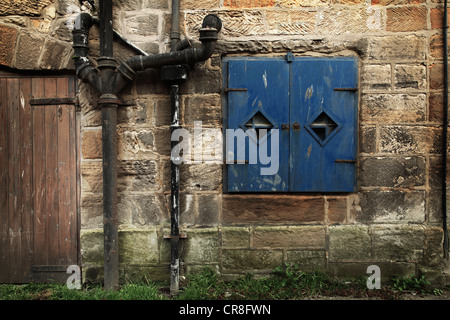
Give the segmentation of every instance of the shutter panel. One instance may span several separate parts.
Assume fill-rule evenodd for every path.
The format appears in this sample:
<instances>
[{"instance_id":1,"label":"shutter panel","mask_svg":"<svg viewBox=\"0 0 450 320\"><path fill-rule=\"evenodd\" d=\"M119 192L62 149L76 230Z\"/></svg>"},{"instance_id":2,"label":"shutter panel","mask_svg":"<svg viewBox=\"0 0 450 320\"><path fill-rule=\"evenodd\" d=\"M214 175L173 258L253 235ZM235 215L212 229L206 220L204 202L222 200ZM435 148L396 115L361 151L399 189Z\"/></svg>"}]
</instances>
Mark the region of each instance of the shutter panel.
<instances>
[{"instance_id":1,"label":"shutter panel","mask_svg":"<svg viewBox=\"0 0 450 320\"><path fill-rule=\"evenodd\" d=\"M227 134L247 132L244 144L236 139L226 136L227 146L224 153L226 158L232 154L232 159L248 163L240 164L228 164L228 170L227 183L229 192L238 191L256 192L275 191L289 191L288 183L289 169L287 165L289 158L289 131L280 129L283 123L289 123L289 64L282 58L270 59L228 59L227 86L226 90L228 107L227 120ZM257 131L261 128L266 128L268 135L250 138L248 134L252 128ZM249 150L257 150L257 163L249 154ZM269 156L270 163L259 156L263 153ZM275 174L263 174L270 166ZM278 150L277 154L271 154L272 147ZM230 149L230 143L234 140L234 148ZM271 133L270 129L277 129L277 133Z\"/></svg>"},{"instance_id":2,"label":"shutter panel","mask_svg":"<svg viewBox=\"0 0 450 320\"><path fill-rule=\"evenodd\" d=\"M354 192L356 184L357 121L357 95L355 89L357 85L357 61L353 58L299 58L292 63L291 76L291 104L290 111L291 123L299 122L300 130L291 130L290 149L291 157L290 168L291 172L290 179L291 191L314 192Z\"/></svg>"}]
</instances>

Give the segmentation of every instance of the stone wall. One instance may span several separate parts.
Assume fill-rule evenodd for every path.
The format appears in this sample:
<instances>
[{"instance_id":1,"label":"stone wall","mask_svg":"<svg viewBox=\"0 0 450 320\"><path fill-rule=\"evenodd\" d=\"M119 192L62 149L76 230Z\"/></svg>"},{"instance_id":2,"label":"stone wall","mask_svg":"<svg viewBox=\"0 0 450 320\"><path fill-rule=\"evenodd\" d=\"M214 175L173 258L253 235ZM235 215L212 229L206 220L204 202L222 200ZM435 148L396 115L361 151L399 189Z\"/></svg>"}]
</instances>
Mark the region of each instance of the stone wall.
<instances>
[{"instance_id":1,"label":"stone wall","mask_svg":"<svg viewBox=\"0 0 450 320\"><path fill-rule=\"evenodd\" d=\"M442 187L442 160L443 84L443 49L442 28L443 2L438 0L198 0L181 0L181 28L183 37L197 39L202 19L207 13L215 13L223 20L223 27L216 52L211 59L196 66L181 89L181 123L191 131L194 121L202 121L203 128L222 128L222 58L226 56L275 56L291 52L297 56L357 56L359 60L359 126L358 191L351 194L255 194L224 194L222 190L222 165L208 160L201 164L181 164L181 231L188 236L180 242L183 271L190 272L209 265L225 277L232 278L248 272L266 273L285 262L294 263L306 269L320 269L339 276L365 276L368 265L379 265L384 279L396 274L425 273L431 280L444 281L449 270L443 258L442 242L443 238L441 201ZM170 110L168 88L159 81L159 70L149 70L139 74L122 92L121 99L133 102L133 106L119 108L119 162L118 197L121 276L135 280L144 278L169 279L170 242L164 236L169 234L170 218ZM61 1L39 9L39 14L0 17L0 44L0 60L0 64L23 69L70 69L70 36L67 25L73 15L66 9L78 6L78 1ZM81 172L81 243L83 271L86 280L100 280L102 276L103 250L102 225L101 133L100 112L96 107L97 96L88 85L80 83L79 90L82 129ZM167 52L169 43L171 0L119 0L114 5L114 28L148 53ZM118 61L135 54L131 49L116 43L115 54ZM94 59L98 54L98 30L93 28L91 34L91 54ZM36 59L26 60L23 48L33 48ZM53 51L65 59L55 61Z\"/></svg>"}]
</instances>

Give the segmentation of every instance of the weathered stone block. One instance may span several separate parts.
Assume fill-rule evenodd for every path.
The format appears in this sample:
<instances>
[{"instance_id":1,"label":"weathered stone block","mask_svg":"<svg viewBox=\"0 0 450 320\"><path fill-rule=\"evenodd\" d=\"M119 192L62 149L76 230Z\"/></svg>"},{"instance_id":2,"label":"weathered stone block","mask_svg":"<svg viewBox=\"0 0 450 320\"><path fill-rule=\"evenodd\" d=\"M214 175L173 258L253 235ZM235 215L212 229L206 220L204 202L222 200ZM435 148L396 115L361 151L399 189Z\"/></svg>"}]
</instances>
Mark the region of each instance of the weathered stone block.
<instances>
[{"instance_id":1,"label":"weathered stone block","mask_svg":"<svg viewBox=\"0 0 450 320\"><path fill-rule=\"evenodd\" d=\"M429 116L429 121L441 123L443 122L443 93L437 92L431 92L430 91L428 103L429 101L429 113L428 118Z\"/></svg>"},{"instance_id":2,"label":"weathered stone block","mask_svg":"<svg viewBox=\"0 0 450 320\"><path fill-rule=\"evenodd\" d=\"M101 193L103 183L102 182L102 161L83 161L81 165L81 186L82 192Z\"/></svg>"},{"instance_id":3,"label":"weathered stone block","mask_svg":"<svg viewBox=\"0 0 450 320\"><path fill-rule=\"evenodd\" d=\"M425 192L417 190L409 191L404 191L393 190L389 191L375 191L363 192L361 195L360 205L362 210L356 217L357 221L366 222L389 222L393 223L406 222L423 223L425 220L426 209L425 204Z\"/></svg>"},{"instance_id":4,"label":"weathered stone block","mask_svg":"<svg viewBox=\"0 0 450 320\"><path fill-rule=\"evenodd\" d=\"M390 187L413 188L419 186L425 186L426 180L426 161L424 157L373 157L371 158L362 158L360 164L360 168L361 186L366 187Z\"/></svg>"},{"instance_id":5,"label":"weathered stone block","mask_svg":"<svg viewBox=\"0 0 450 320\"><path fill-rule=\"evenodd\" d=\"M221 165L216 164L204 163L200 164L180 165L180 190L197 191L211 191L218 190L222 182L222 169Z\"/></svg>"},{"instance_id":6,"label":"weathered stone block","mask_svg":"<svg viewBox=\"0 0 450 320\"><path fill-rule=\"evenodd\" d=\"M318 17L317 28L317 32L320 34L337 34L362 33L375 30L380 29L383 24L383 16L380 14L375 17L378 19L377 23L372 24L370 23L373 13L364 8L358 8L356 7L351 9L340 7L329 7L321 11Z\"/></svg>"},{"instance_id":7,"label":"weathered stone block","mask_svg":"<svg viewBox=\"0 0 450 320\"><path fill-rule=\"evenodd\" d=\"M425 237L424 256L423 263L429 266L435 266L440 264L444 261L443 258L443 243L444 233L442 227L433 227L427 226L425 230Z\"/></svg>"},{"instance_id":8,"label":"weathered stone block","mask_svg":"<svg viewBox=\"0 0 450 320\"><path fill-rule=\"evenodd\" d=\"M84 159L102 159L102 129L96 129L94 130L84 130L82 133L82 155Z\"/></svg>"},{"instance_id":9,"label":"weathered stone block","mask_svg":"<svg viewBox=\"0 0 450 320\"><path fill-rule=\"evenodd\" d=\"M359 143L360 151L364 153L375 153L377 149L377 132L376 126L372 125L361 125L360 128L360 136Z\"/></svg>"},{"instance_id":10,"label":"weathered stone block","mask_svg":"<svg viewBox=\"0 0 450 320\"><path fill-rule=\"evenodd\" d=\"M416 126L406 126L402 125L394 126L388 125L386 126L382 126L380 130L380 151L394 154L405 153L423 154L432 153L440 153L442 149L442 130L436 127Z\"/></svg>"},{"instance_id":11,"label":"weathered stone block","mask_svg":"<svg viewBox=\"0 0 450 320\"><path fill-rule=\"evenodd\" d=\"M343 223L347 221L348 201L347 197L331 197L327 196L326 200L327 208L327 220L329 224Z\"/></svg>"},{"instance_id":12,"label":"weathered stone block","mask_svg":"<svg viewBox=\"0 0 450 320\"><path fill-rule=\"evenodd\" d=\"M126 22L125 27L125 33L130 36L141 36L158 35L158 19L159 21L158 15L154 14L150 14L146 13L144 14L126 13L124 19Z\"/></svg>"},{"instance_id":13,"label":"weathered stone block","mask_svg":"<svg viewBox=\"0 0 450 320\"><path fill-rule=\"evenodd\" d=\"M248 227L225 227L220 229L221 239L221 247L247 248L251 247L250 246L250 231Z\"/></svg>"},{"instance_id":14,"label":"weathered stone block","mask_svg":"<svg viewBox=\"0 0 450 320\"><path fill-rule=\"evenodd\" d=\"M276 4L277 0L224 0L224 4L222 4L226 7L235 8L245 8L264 7L272 7Z\"/></svg>"},{"instance_id":15,"label":"weathered stone block","mask_svg":"<svg viewBox=\"0 0 450 320\"><path fill-rule=\"evenodd\" d=\"M329 269L332 274L337 277L359 278L363 277L366 278L370 275L367 271L367 268L371 265L375 265L380 267L381 281L382 286L391 284L391 281L394 276L409 276L415 273L415 263L388 262L384 262L378 261L372 262L366 261L368 262L328 262Z\"/></svg>"},{"instance_id":16,"label":"weathered stone block","mask_svg":"<svg viewBox=\"0 0 450 320\"><path fill-rule=\"evenodd\" d=\"M270 223L319 223L324 221L324 201L322 197L309 196L269 195L223 195L223 222L227 224Z\"/></svg>"},{"instance_id":17,"label":"weathered stone block","mask_svg":"<svg viewBox=\"0 0 450 320\"><path fill-rule=\"evenodd\" d=\"M248 272L254 270L268 270L272 271L275 267L283 265L283 252L280 250L262 250L240 249L222 249L222 266L225 271L233 270L234 271Z\"/></svg>"},{"instance_id":18,"label":"weathered stone block","mask_svg":"<svg viewBox=\"0 0 450 320\"><path fill-rule=\"evenodd\" d=\"M362 81L361 86L368 89L379 90L389 90L391 86L391 64L370 64L368 65L364 65L361 71Z\"/></svg>"},{"instance_id":19,"label":"weathered stone block","mask_svg":"<svg viewBox=\"0 0 450 320\"><path fill-rule=\"evenodd\" d=\"M33 70L38 68L39 59L41 51L44 46L45 42L45 38L35 33L28 33L22 32L19 37L17 44L14 66L19 69L29 69Z\"/></svg>"},{"instance_id":20,"label":"weathered stone block","mask_svg":"<svg viewBox=\"0 0 450 320\"><path fill-rule=\"evenodd\" d=\"M424 229L422 226L402 225L382 225L373 227L373 237L374 259L378 261L416 262L422 260L424 248Z\"/></svg>"},{"instance_id":21,"label":"weathered stone block","mask_svg":"<svg viewBox=\"0 0 450 320\"><path fill-rule=\"evenodd\" d=\"M119 128L118 137L118 156L119 160L130 160L149 159L156 158L154 145L155 141L154 135L154 131L144 129L137 131L133 131L123 128ZM170 138L165 143L170 145Z\"/></svg>"},{"instance_id":22,"label":"weathered stone block","mask_svg":"<svg viewBox=\"0 0 450 320\"><path fill-rule=\"evenodd\" d=\"M253 248L298 248L321 249L325 247L325 230L323 226L306 226L296 227L293 226L289 227L256 227L253 233Z\"/></svg>"},{"instance_id":23,"label":"weathered stone block","mask_svg":"<svg viewBox=\"0 0 450 320\"><path fill-rule=\"evenodd\" d=\"M400 5L417 4L424 3L427 1L425 0L371 0L371 4L374 5L380 5L384 6L391 5Z\"/></svg>"},{"instance_id":24,"label":"weathered stone block","mask_svg":"<svg viewBox=\"0 0 450 320\"><path fill-rule=\"evenodd\" d=\"M333 261L345 260L350 261L361 261L370 260L372 256L371 247L372 246L370 233L369 232L369 228L365 226L349 225L343 226L329 226L329 259Z\"/></svg>"},{"instance_id":25,"label":"weathered stone block","mask_svg":"<svg viewBox=\"0 0 450 320\"><path fill-rule=\"evenodd\" d=\"M362 121L378 121L382 123L410 122L425 121L426 117L426 94L420 94L414 95L406 94L364 94L361 98L361 117Z\"/></svg>"},{"instance_id":26,"label":"weathered stone block","mask_svg":"<svg viewBox=\"0 0 450 320\"><path fill-rule=\"evenodd\" d=\"M81 200L81 228L79 229L83 230L88 229L103 228L103 198L102 194L83 193Z\"/></svg>"},{"instance_id":27,"label":"weathered stone block","mask_svg":"<svg viewBox=\"0 0 450 320\"><path fill-rule=\"evenodd\" d=\"M386 30L394 32L410 31L427 30L427 8L424 6L408 6L402 7L388 8L386 13L387 15Z\"/></svg>"},{"instance_id":28,"label":"weathered stone block","mask_svg":"<svg viewBox=\"0 0 450 320\"><path fill-rule=\"evenodd\" d=\"M16 28L4 25L0 25L0 65L11 66L13 61L14 56L14 52L16 45L16 40L18 35L18 31Z\"/></svg>"},{"instance_id":29,"label":"weathered stone block","mask_svg":"<svg viewBox=\"0 0 450 320\"><path fill-rule=\"evenodd\" d=\"M287 263L292 263L297 266L302 270L309 271L325 271L326 267L326 250L288 250L286 260Z\"/></svg>"},{"instance_id":30,"label":"weathered stone block","mask_svg":"<svg viewBox=\"0 0 450 320\"><path fill-rule=\"evenodd\" d=\"M182 10L201 10L218 8L219 6L219 0L181 0L180 2L180 6ZM224 6L227 6L226 2L225 4L224 2Z\"/></svg>"},{"instance_id":31,"label":"weathered stone block","mask_svg":"<svg viewBox=\"0 0 450 320\"><path fill-rule=\"evenodd\" d=\"M442 29L443 25L443 20L444 22L443 16L444 18L444 12L443 8L433 8L431 9L430 10L430 14L431 28L434 29ZM449 18L450 16L450 12L448 12Z\"/></svg>"},{"instance_id":32,"label":"weathered stone block","mask_svg":"<svg viewBox=\"0 0 450 320\"><path fill-rule=\"evenodd\" d=\"M417 89L422 90L426 89L426 67L423 65L417 65L399 64L395 66L395 80L394 84L396 89Z\"/></svg>"},{"instance_id":33,"label":"weathered stone block","mask_svg":"<svg viewBox=\"0 0 450 320\"><path fill-rule=\"evenodd\" d=\"M145 193L136 194L130 193L126 194L118 193L117 207L120 224L136 226L136 227L153 226L165 223L170 219L164 202L164 198L162 194L154 193L145 194Z\"/></svg>"},{"instance_id":34,"label":"weathered stone block","mask_svg":"<svg viewBox=\"0 0 450 320\"><path fill-rule=\"evenodd\" d=\"M54 1L50 0L3 0L0 4L0 16L13 15L21 15L34 16L39 15L41 11L45 6L49 5Z\"/></svg>"},{"instance_id":35,"label":"weathered stone block","mask_svg":"<svg viewBox=\"0 0 450 320\"><path fill-rule=\"evenodd\" d=\"M187 237L188 237L185 241L185 249L183 260L188 263L211 263L219 261L219 237L218 230L214 228L207 228L203 229L187 229Z\"/></svg>"},{"instance_id":36,"label":"weathered stone block","mask_svg":"<svg viewBox=\"0 0 450 320\"><path fill-rule=\"evenodd\" d=\"M443 64L441 63L433 63L429 65L429 85L430 89L443 89L444 75L444 71ZM450 69L449 71L449 76L450 74Z\"/></svg>"},{"instance_id":37,"label":"weathered stone block","mask_svg":"<svg viewBox=\"0 0 450 320\"><path fill-rule=\"evenodd\" d=\"M444 51L443 34L439 33L432 36L431 35L430 42L430 55L433 59L437 59L442 60L444 57ZM448 48L450 48L450 44L448 44Z\"/></svg>"},{"instance_id":38,"label":"weathered stone block","mask_svg":"<svg viewBox=\"0 0 450 320\"><path fill-rule=\"evenodd\" d=\"M418 60L425 61L427 54L427 38L419 35L406 35L404 36L387 36L373 37L368 39L367 47L364 49L364 53L367 58L371 60L383 60L387 61L394 60Z\"/></svg>"},{"instance_id":39,"label":"weathered stone block","mask_svg":"<svg viewBox=\"0 0 450 320\"><path fill-rule=\"evenodd\" d=\"M92 265L103 265L104 259L104 246L103 229L94 229L92 230L81 230L80 234L81 250L81 256L83 264Z\"/></svg>"},{"instance_id":40,"label":"weathered stone block","mask_svg":"<svg viewBox=\"0 0 450 320\"><path fill-rule=\"evenodd\" d=\"M203 126L211 126L215 127L220 128L222 123L222 116L221 99L220 95L216 94L207 95L191 96L186 96L184 100L184 124L189 126L193 126L195 121L201 121Z\"/></svg>"},{"instance_id":41,"label":"weathered stone block","mask_svg":"<svg viewBox=\"0 0 450 320\"><path fill-rule=\"evenodd\" d=\"M197 194L198 202L198 216L196 220L196 224L202 226L214 226L219 224L220 214L221 209L220 202L218 194Z\"/></svg>"},{"instance_id":42,"label":"weathered stone block","mask_svg":"<svg viewBox=\"0 0 450 320\"><path fill-rule=\"evenodd\" d=\"M292 10L288 11L268 11L266 14L266 18L268 22L268 34L303 34L314 33L316 24L317 16L317 12L314 12L306 10L297 10L293 11Z\"/></svg>"},{"instance_id":43,"label":"weathered stone block","mask_svg":"<svg viewBox=\"0 0 450 320\"><path fill-rule=\"evenodd\" d=\"M223 26L221 32L221 36L228 37L255 36L265 34L265 25L264 16L262 12L258 10L247 10L243 11L235 10L229 10L225 11L213 11L209 13L216 13L223 22ZM201 11L199 12L186 13L186 35L191 38L198 38L198 31L201 27L205 13Z\"/></svg>"},{"instance_id":44,"label":"weathered stone block","mask_svg":"<svg viewBox=\"0 0 450 320\"><path fill-rule=\"evenodd\" d=\"M195 195L184 192L180 192L180 225L196 225L196 219L198 215L198 207ZM172 202L171 199L171 194L168 194L166 202L170 207Z\"/></svg>"},{"instance_id":45,"label":"weathered stone block","mask_svg":"<svg viewBox=\"0 0 450 320\"><path fill-rule=\"evenodd\" d=\"M135 101L135 105L124 107L126 108L118 108L117 124L124 126L132 126L137 125L152 124L153 106L153 102L148 99L142 98L137 98ZM132 101L130 98L130 102Z\"/></svg>"},{"instance_id":46,"label":"weathered stone block","mask_svg":"<svg viewBox=\"0 0 450 320\"><path fill-rule=\"evenodd\" d=\"M154 116L155 124L157 127L164 126L170 126L171 122L171 103L170 99L164 98L160 98L162 99L155 99L154 104L154 111L155 109Z\"/></svg>"},{"instance_id":47,"label":"weathered stone block","mask_svg":"<svg viewBox=\"0 0 450 320\"><path fill-rule=\"evenodd\" d=\"M123 264L144 265L159 262L158 241L158 238L156 230L144 230L135 229L131 230L119 230L119 263Z\"/></svg>"}]
</instances>

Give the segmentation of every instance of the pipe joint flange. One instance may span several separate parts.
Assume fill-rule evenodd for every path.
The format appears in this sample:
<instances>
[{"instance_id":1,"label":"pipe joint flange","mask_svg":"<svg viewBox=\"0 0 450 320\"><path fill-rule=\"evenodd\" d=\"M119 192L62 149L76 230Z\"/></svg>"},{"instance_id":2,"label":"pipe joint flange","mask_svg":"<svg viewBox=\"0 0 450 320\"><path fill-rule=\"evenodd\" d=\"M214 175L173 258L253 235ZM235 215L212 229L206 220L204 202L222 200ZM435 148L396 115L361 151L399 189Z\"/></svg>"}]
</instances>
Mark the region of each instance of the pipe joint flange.
<instances>
[{"instance_id":1,"label":"pipe joint flange","mask_svg":"<svg viewBox=\"0 0 450 320\"><path fill-rule=\"evenodd\" d=\"M200 34L199 39L199 40L203 42L206 41L217 41L218 37L218 30L215 28L201 28L199 31Z\"/></svg>"},{"instance_id":2,"label":"pipe joint flange","mask_svg":"<svg viewBox=\"0 0 450 320\"><path fill-rule=\"evenodd\" d=\"M118 70L124 77L130 81L132 81L134 78L136 74L136 72L125 62L123 62L118 68Z\"/></svg>"},{"instance_id":3,"label":"pipe joint flange","mask_svg":"<svg viewBox=\"0 0 450 320\"><path fill-rule=\"evenodd\" d=\"M117 65L116 66L116 61L115 59L111 57L102 56L97 58L98 66L99 69L106 68L111 68L115 69Z\"/></svg>"},{"instance_id":4,"label":"pipe joint flange","mask_svg":"<svg viewBox=\"0 0 450 320\"><path fill-rule=\"evenodd\" d=\"M115 94L102 94L99 99L98 105L99 103L100 107L102 105L114 105L118 106L121 102Z\"/></svg>"}]
</instances>

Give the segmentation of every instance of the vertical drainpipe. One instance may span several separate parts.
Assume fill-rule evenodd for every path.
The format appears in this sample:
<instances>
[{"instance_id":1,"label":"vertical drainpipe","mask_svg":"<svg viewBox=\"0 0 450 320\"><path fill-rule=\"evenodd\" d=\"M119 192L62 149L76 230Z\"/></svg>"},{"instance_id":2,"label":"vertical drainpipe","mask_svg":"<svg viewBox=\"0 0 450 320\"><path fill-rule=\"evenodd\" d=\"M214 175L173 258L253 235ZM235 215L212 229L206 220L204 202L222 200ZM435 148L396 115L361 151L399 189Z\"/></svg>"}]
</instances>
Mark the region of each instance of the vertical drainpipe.
<instances>
[{"instance_id":1,"label":"vertical drainpipe","mask_svg":"<svg viewBox=\"0 0 450 320\"><path fill-rule=\"evenodd\" d=\"M443 175L442 198L443 223L444 235L444 256L447 260L449 257L449 243L447 221L447 163L448 141L448 33L447 0L445 0L444 5L444 12L443 35L444 57L444 95L443 116L444 120L443 137L444 142L443 145Z\"/></svg>"},{"instance_id":2,"label":"vertical drainpipe","mask_svg":"<svg viewBox=\"0 0 450 320\"><path fill-rule=\"evenodd\" d=\"M179 241L180 237L179 228L179 176L179 165L177 164L171 158L171 232L170 236L171 242L170 282L170 291L172 295L176 295L179 290L179 275L180 271L179 250ZM170 81L171 111L171 135L176 130L180 128L179 87L179 83L175 81ZM174 52L180 40L179 22L180 8L180 0L172 0L172 21L170 37L171 51ZM175 141L171 141L171 151L175 147L176 143Z\"/></svg>"},{"instance_id":3,"label":"vertical drainpipe","mask_svg":"<svg viewBox=\"0 0 450 320\"><path fill-rule=\"evenodd\" d=\"M102 86L101 90L102 94L99 100L99 104L102 110L102 142L103 164L103 200L104 246L104 286L105 290L116 290L119 285L118 239L117 187L117 132L116 128L117 122L117 97L113 93L113 79L116 66L113 57L113 39L112 16L112 0L100 0L100 55L98 62Z\"/></svg>"}]
</instances>

